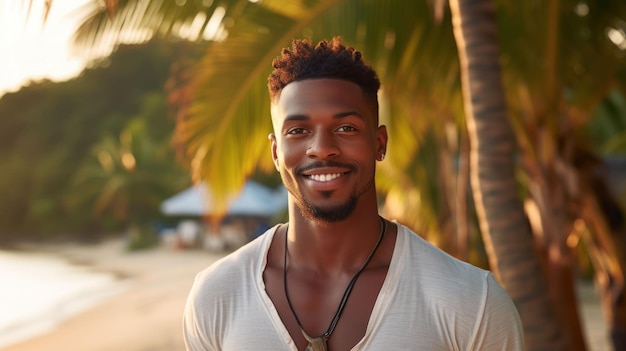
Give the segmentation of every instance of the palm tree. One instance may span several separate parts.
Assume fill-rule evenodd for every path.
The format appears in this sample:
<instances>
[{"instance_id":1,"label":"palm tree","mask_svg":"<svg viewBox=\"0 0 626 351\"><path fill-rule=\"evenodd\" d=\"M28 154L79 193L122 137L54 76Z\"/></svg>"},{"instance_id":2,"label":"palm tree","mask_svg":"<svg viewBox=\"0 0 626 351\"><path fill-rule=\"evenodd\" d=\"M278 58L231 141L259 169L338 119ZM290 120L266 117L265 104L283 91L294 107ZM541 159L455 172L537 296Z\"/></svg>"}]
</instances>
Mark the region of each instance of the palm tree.
<instances>
[{"instance_id":1,"label":"palm tree","mask_svg":"<svg viewBox=\"0 0 626 351\"><path fill-rule=\"evenodd\" d=\"M544 320L558 321L549 300L548 286L536 255L534 255L532 232L521 201L516 192L515 167L513 158L515 153L515 140L507 118L506 101L502 84L499 49L494 6L491 0L472 1L462 0L450 0L455 36L461 64L466 115L471 145L470 157L473 192L482 231L493 271L504 285L518 307L526 331L539 329L534 323ZM567 346L562 330L556 323L543 323L540 332L526 334L527 347L531 350L574 350L579 345L584 345L583 339L570 339L571 345Z\"/></svg>"},{"instance_id":2,"label":"palm tree","mask_svg":"<svg viewBox=\"0 0 626 351\"><path fill-rule=\"evenodd\" d=\"M107 222L103 219L110 218L117 228L134 230L143 229L154 219L161 201L175 191L185 187L187 180L182 170L171 169L172 151L167 143L160 144L148 138L145 121L138 117L130 121L118 137L107 136L92 148L92 161L84 164L77 173L74 180L76 190L69 201L74 208L90 208L95 222Z\"/></svg>"},{"instance_id":3,"label":"palm tree","mask_svg":"<svg viewBox=\"0 0 626 351\"><path fill-rule=\"evenodd\" d=\"M169 2L111 0L84 24L77 41L91 47L139 28L150 33L189 39L203 37L212 39L203 59L172 79L174 101L178 109L177 140L198 179L205 179L226 194L239 187L254 170L270 168L265 137L270 130L265 84L270 59L296 36L322 38L341 33L345 41L360 48L377 69L383 82L383 119L391 129L390 157L379 171L380 186L387 194L387 209L401 209L403 203L419 209L403 218L433 219L413 226L436 231L446 230L437 213L448 213L457 218L463 217L450 206L456 196L442 196L432 174L455 174L442 165L450 160L433 160L434 150L449 146L448 158L458 157L448 131L463 125L462 98L453 34L442 7L428 7L425 2L323 0L303 2L272 0L203 2L199 1ZM512 176L510 164L505 164L503 177L511 195L519 182L527 211L537 208L540 219L531 221L536 244L545 260L551 290L556 286L553 277L566 277L573 264L567 239L576 220L585 219L592 237L609 238L598 241L588 240L588 244L610 254L596 269L614 278L604 290L619 294L624 265L619 252L605 243L616 242L608 230L603 231L604 216L593 205L596 198L580 176L578 186L567 188L558 175L589 175L589 169L577 167L569 145L578 145L570 135L590 114L591 109L611 89L620 86L619 74L625 71L624 64L615 53L620 54L618 33L611 39L616 45L607 45L606 27L619 33L618 14L626 13L621 1L551 1L549 6L539 6L531 2L496 2L498 30L502 37L503 83L493 84L500 102L504 92L510 118L515 135L521 147L518 156L520 166ZM584 211L558 211L579 200L572 189L591 194ZM547 300L541 280L529 275L531 295L539 301ZM525 269L519 260L510 265L492 264L506 283L510 271ZM504 213L502 217L517 215L522 231L528 233L528 225L517 202L513 199L511 212ZM524 314L525 325L559 325L536 315ZM549 327L527 329L528 340L545 340L541 333ZM495 235L490 246L507 249L501 235L514 236L508 232ZM462 194L465 189L449 189L454 182L445 179L441 185L450 194ZM554 296L574 296L572 282ZM570 339L581 332L575 324L567 334ZM521 286L504 284L511 294ZM615 329L626 324L610 318ZM523 247L514 250L531 252L526 240ZM500 117L498 131L508 129ZM459 128L456 139L462 139L465 129ZM616 317L624 307L613 305ZM586 79L585 69L598 79ZM454 18L462 18L466 13L458 12Z\"/></svg>"}]
</instances>

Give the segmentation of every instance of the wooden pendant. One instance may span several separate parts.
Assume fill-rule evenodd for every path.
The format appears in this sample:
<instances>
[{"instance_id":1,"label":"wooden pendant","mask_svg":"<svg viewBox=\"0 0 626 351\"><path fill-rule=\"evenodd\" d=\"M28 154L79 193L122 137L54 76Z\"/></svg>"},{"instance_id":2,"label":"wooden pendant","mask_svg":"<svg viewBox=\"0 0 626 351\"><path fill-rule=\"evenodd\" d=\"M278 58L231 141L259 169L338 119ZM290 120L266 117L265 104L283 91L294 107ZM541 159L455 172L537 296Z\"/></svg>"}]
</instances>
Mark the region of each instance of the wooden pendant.
<instances>
[{"instance_id":1,"label":"wooden pendant","mask_svg":"<svg viewBox=\"0 0 626 351\"><path fill-rule=\"evenodd\" d=\"M311 337L303 331L305 330L301 330L303 335L305 338L309 343L310 344L306 347L305 351L328 351L327 344L328 337L324 335L314 338Z\"/></svg>"}]
</instances>

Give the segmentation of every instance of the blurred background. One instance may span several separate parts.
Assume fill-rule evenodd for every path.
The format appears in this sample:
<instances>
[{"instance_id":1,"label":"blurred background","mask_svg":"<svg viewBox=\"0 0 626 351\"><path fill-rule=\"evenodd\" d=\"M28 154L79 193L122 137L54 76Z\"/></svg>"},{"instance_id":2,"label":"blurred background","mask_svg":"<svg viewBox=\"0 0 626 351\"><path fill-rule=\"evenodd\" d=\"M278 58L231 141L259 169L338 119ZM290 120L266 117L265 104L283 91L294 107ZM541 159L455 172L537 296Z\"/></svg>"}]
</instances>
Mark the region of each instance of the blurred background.
<instances>
[{"instance_id":1,"label":"blurred background","mask_svg":"<svg viewBox=\"0 0 626 351\"><path fill-rule=\"evenodd\" d=\"M267 139L271 129L266 83L273 58L295 38L328 39L340 35L346 44L358 48L381 76L381 121L389 127L390 143L386 160L377 169L381 214L407 225L434 244L458 258L491 270L495 259L506 259L497 246L526 235L532 246L514 246L507 251L538 262L538 272L520 263L497 269L522 275L532 298L546 300L554 316L522 312L530 351L546 345L533 331L553 330L554 350L626 350L626 299L623 292L626 252L626 3L622 0L478 1L493 10L493 16L475 17L462 6L454 11L457 1L340 0L160 0L7 0L0 2L0 260L0 277L15 288L0 293L13 308L0 323L0 346L12 350L63 350L69 341L82 350L183 350L179 329L182 304L196 272L286 218L286 194L271 162ZM510 154L515 182L509 190L522 206L498 216L523 219L523 229L500 233L501 242L479 228L484 221L474 200L483 197L471 183L471 141L490 138L489 132L470 129L473 117L465 114L462 78L468 69L458 63L466 49L454 35L453 22L495 24L491 55L498 63L499 86L490 89L503 99L506 115L502 120L516 149ZM119 328L106 339L96 332L114 324ZM520 288L504 284L517 304ZM45 315L51 318L47 326L33 325ZM41 290L48 289L48 299L42 299Z\"/></svg>"}]
</instances>

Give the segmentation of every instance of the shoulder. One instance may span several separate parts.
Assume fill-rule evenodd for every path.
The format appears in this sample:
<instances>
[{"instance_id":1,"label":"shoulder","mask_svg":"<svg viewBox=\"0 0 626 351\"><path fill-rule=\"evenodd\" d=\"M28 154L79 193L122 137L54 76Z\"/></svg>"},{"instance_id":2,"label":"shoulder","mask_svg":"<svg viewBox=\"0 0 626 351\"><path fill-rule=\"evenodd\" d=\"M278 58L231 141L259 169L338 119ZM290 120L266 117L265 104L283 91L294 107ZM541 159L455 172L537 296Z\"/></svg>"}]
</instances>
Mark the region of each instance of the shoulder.
<instances>
[{"instance_id":1,"label":"shoulder","mask_svg":"<svg viewBox=\"0 0 626 351\"><path fill-rule=\"evenodd\" d=\"M398 271L394 281L397 285L394 295L394 312L401 317L406 309L412 312L404 318L411 318L416 313L422 316L417 323L421 339L430 341L434 348L442 347L457 348L465 350L523 350L523 336L518 312L509 296L498 283L491 272L457 259L431 244L404 226L398 225L397 260ZM447 340L444 347L441 340Z\"/></svg>"},{"instance_id":2,"label":"shoulder","mask_svg":"<svg viewBox=\"0 0 626 351\"><path fill-rule=\"evenodd\" d=\"M498 297L509 299L508 295L495 280L493 274L489 271L460 260L443 251L419 236L405 226L399 225L398 234L398 239L405 248L401 251L404 257L401 258L404 266L402 270L405 274L415 275L421 284L426 288L427 292L434 292L438 298L447 295L458 296L462 302L471 299L478 299L486 297Z\"/></svg>"},{"instance_id":3,"label":"shoulder","mask_svg":"<svg viewBox=\"0 0 626 351\"><path fill-rule=\"evenodd\" d=\"M445 282L450 281L455 283L464 282L482 286L490 272L460 260L454 257L427 241L404 225L398 224L398 236L399 244L405 247L402 251L404 263L409 265L408 269L414 269L430 278Z\"/></svg>"},{"instance_id":4,"label":"shoulder","mask_svg":"<svg viewBox=\"0 0 626 351\"><path fill-rule=\"evenodd\" d=\"M504 344L511 348L504 349L518 350L523 341L520 318L516 308L509 296L496 280L491 272L457 259L431 244L404 226L399 225L399 239L405 241L403 279L409 280L413 287L419 290L428 311L449 322L447 328L454 324L453 320L465 326L473 325L473 329L465 329L462 334L468 335L466 341L480 349L501 350L500 346ZM458 334L462 330L457 330L452 334Z\"/></svg>"},{"instance_id":5,"label":"shoulder","mask_svg":"<svg viewBox=\"0 0 626 351\"><path fill-rule=\"evenodd\" d=\"M232 322L245 313L241 306L250 306L252 301L256 301L256 292L261 282L261 271L268 245L274 233L273 227L256 239L223 258L216 261L208 267L197 274L188 296L183 317L183 333L188 350L206 350L221 349L221 344L226 333L232 326Z\"/></svg>"},{"instance_id":6,"label":"shoulder","mask_svg":"<svg viewBox=\"0 0 626 351\"><path fill-rule=\"evenodd\" d=\"M229 289L237 289L241 286L251 286L251 279L257 276L263 265L265 260L265 254L268 248L274 233L276 226L268 230L262 235L230 254L216 261L196 275L190 295L190 299L200 294L204 296L203 300L211 299L220 295L227 294Z\"/></svg>"},{"instance_id":7,"label":"shoulder","mask_svg":"<svg viewBox=\"0 0 626 351\"><path fill-rule=\"evenodd\" d=\"M455 314L461 313L472 319L488 307L487 303L492 304L501 301L510 301L509 295L499 286L491 272L455 258L425 240L406 227L399 224L397 248L400 269L399 276L400 284L406 285L406 289L415 289L428 302L429 308L456 311Z\"/></svg>"}]
</instances>

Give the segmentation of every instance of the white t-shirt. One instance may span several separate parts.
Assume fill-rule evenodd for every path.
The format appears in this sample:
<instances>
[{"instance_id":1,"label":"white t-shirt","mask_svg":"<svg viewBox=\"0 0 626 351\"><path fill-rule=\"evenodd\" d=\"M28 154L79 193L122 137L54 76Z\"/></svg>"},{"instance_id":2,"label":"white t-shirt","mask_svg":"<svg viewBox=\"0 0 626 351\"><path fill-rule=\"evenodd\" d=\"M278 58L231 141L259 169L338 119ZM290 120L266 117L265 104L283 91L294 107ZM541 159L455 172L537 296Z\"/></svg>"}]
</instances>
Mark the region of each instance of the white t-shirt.
<instances>
[{"instance_id":1,"label":"white t-shirt","mask_svg":"<svg viewBox=\"0 0 626 351\"><path fill-rule=\"evenodd\" d=\"M444 350L524 350L523 331L518 313L510 298L495 280L491 273L455 259L429 243L402 225L398 224L398 234L388 272L370 317L365 335L361 341L353 347L352 351L423 350L431 351ZM269 247L277 227L273 227L264 234L237 251L216 262L198 274L189 295L184 315L183 327L185 343L188 351L213 350L243 351L248 350L297 351L296 346L266 292L262 276Z\"/></svg>"}]
</instances>

